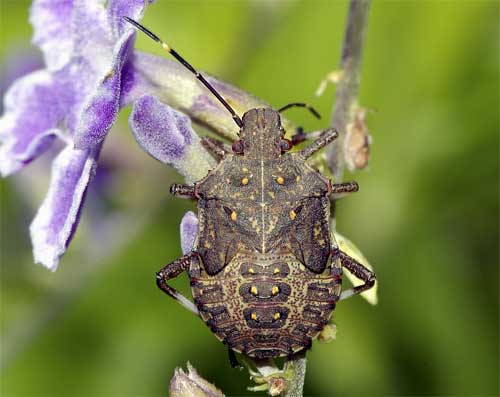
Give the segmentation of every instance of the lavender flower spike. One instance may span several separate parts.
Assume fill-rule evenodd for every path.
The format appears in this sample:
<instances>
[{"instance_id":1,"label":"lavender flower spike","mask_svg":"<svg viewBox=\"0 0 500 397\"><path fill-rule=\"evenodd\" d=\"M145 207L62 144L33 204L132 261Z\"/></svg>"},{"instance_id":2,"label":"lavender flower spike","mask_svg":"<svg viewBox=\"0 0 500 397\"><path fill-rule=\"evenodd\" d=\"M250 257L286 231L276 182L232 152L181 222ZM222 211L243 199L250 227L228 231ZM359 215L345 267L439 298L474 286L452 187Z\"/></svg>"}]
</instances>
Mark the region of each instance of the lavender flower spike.
<instances>
[{"instance_id":1,"label":"lavender flower spike","mask_svg":"<svg viewBox=\"0 0 500 397\"><path fill-rule=\"evenodd\" d=\"M145 151L158 160L175 168L184 176L187 183L192 183L206 176L207 171L216 165L215 161L201 145L199 138L192 128L190 120L188 116L171 108L152 96L146 95L135 101L129 120L130 126L138 143Z\"/></svg>"}]
</instances>

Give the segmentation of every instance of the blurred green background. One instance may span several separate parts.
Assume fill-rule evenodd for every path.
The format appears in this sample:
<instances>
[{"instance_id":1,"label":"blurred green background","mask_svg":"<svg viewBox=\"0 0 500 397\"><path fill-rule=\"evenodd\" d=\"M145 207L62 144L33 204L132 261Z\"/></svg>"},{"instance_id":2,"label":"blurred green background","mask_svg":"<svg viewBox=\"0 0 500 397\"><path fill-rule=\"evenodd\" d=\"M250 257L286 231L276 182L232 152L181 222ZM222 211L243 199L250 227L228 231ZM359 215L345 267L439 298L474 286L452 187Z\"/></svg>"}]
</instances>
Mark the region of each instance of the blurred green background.
<instances>
[{"instance_id":1,"label":"blurred green background","mask_svg":"<svg viewBox=\"0 0 500 397\"><path fill-rule=\"evenodd\" d=\"M372 307L359 297L340 303L334 315L338 328L337 340L327 345L315 343L308 360L305 394L319 396L390 395L498 395L498 297L499 3L495 1L374 1L371 12L362 69L361 104L374 110L367 119L373 136L372 159L368 169L353 176L361 186L360 192L338 204L338 230L356 243L374 266L379 280L379 306ZM228 395L249 395L247 374L230 368L225 348L200 321L157 290L153 273L180 254L178 227L182 215L194 204L168 196L169 184L182 178L144 154L128 132L125 111L106 144L98 176L105 180L103 189L91 192L83 216L83 222L58 271L54 274L32 263L28 226L47 187L47 159L39 159L17 176L1 181L1 396L165 396L173 369L189 361ZM334 96L331 86L320 99L313 96L320 79L337 67L347 8L347 1L268 2L158 1L148 11L143 23L166 39L193 64L263 98L277 107L293 101L310 101L324 116L322 122L297 109L287 115L308 130L323 128L328 124ZM4 80L8 64L18 57L29 55L30 26L28 22L29 1L1 1L0 63ZM153 44L140 35L137 48L161 54ZM182 276L173 284L188 293L187 278Z\"/></svg>"}]
</instances>

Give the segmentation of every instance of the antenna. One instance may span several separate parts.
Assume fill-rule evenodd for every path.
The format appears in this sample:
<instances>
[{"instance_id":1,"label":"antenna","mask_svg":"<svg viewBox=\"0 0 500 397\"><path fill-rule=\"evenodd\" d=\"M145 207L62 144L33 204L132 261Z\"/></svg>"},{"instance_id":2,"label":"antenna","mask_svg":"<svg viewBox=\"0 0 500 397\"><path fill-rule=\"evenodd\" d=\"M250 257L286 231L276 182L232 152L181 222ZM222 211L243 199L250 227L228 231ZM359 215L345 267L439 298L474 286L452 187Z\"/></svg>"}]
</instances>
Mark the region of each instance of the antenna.
<instances>
[{"instance_id":1,"label":"antenna","mask_svg":"<svg viewBox=\"0 0 500 397\"><path fill-rule=\"evenodd\" d=\"M197 79L201 81L208 89L224 106L231 114L233 119L237 125L241 128L243 124L241 119L234 110L226 101L205 78L188 62L178 53L172 48L151 31L134 20L126 16L122 18L144 33L152 39L160 44L161 44L162 48L168 52L184 66L195 75Z\"/></svg>"},{"instance_id":2,"label":"antenna","mask_svg":"<svg viewBox=\"0 0 500 397\"><path fill-rule=\"evenodd\" d=\"M311 112L316 118L321 119L321 116L313 107L306 103L291 103L284 106L277 111L280 112L280 113L290 108L295 107L301 107L305 108Z\"/></svg>"}]
</instances>

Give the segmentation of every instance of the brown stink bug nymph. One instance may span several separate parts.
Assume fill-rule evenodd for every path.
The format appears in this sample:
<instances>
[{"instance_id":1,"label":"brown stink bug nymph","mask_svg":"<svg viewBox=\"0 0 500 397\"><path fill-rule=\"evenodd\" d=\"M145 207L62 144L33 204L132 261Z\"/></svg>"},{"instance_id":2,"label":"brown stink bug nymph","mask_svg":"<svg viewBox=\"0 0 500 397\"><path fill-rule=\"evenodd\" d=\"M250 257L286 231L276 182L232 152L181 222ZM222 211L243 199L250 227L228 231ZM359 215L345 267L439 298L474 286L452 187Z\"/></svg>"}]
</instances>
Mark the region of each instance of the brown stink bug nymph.
<instances>
[{"instance_id":1,"label":"brown stink bug nymph","mask_svg":"<svg viewBox=\"0 0 500 397\"><path fill-rule=\"evenodd\" d=\"M358 191L355 182L333 184L309 165L306 160L336 138L338 132L328 128L309 146L299 151L292 152L293 143L302 139L286 140L280 118L280 112L292 106L308 106L296 102L277 110L269 108L250 109L241 118L210 84L181 56L151 32L128 17L128 21L159 43L194 74L218 99L232 115L239 128L239 140L233 143L231 152L226 152L222 143L211 139L204 139L205 146L221 161L206 177L192 185L172 185L171 192L175 195L197 199L198 205L199 231L193 250L166 266L157 273L157 284L164 292L201 317L216 336L233 350L256 358L287 356L308 348L312 341L329 321L337 301L369 289L374 285L375 277L372 272L340 250L332 239L329 225L330 201L335 195ZM168 281L186 270L189 275L194 303L168 285ZM342 271L343 266L365 283L341 293Z\"/></svg>"}]
</instances>

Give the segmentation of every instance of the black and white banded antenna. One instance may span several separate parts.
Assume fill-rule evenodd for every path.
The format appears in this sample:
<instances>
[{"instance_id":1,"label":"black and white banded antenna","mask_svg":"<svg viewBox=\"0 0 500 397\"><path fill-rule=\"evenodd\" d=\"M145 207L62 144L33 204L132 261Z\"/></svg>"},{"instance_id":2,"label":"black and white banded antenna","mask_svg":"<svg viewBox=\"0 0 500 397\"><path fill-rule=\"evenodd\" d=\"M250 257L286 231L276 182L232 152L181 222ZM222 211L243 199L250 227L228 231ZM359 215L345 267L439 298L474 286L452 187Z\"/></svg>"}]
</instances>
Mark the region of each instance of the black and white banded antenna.
<instances>
[{"instance_id":1,"label":"black and white banded antenna","mask_svg":"<svg viewBox=\"0 0 500 397\"><path fill-rule=\"evenodd\" d=\"M162 48L168 52L177 60L190 71L194 74L199 81L218 99L231 114L233 119L240 129L243 124L241 119L234 110L227 102L215 89L198 71L177 52L166 43L163 41L156 35L148 29L139 23L132 19L126 16L122 18L144 33L162 46Z\"/></svg>"}]
</instances>

